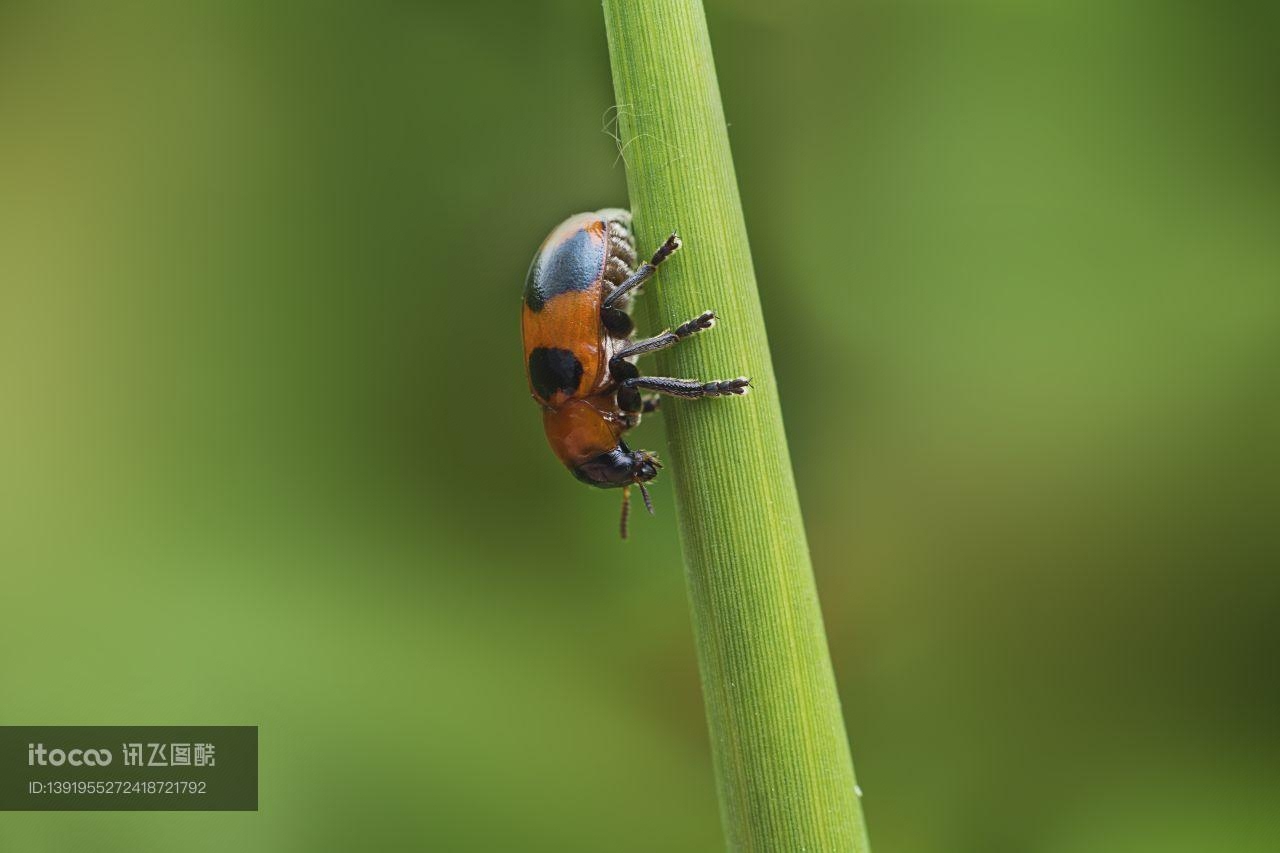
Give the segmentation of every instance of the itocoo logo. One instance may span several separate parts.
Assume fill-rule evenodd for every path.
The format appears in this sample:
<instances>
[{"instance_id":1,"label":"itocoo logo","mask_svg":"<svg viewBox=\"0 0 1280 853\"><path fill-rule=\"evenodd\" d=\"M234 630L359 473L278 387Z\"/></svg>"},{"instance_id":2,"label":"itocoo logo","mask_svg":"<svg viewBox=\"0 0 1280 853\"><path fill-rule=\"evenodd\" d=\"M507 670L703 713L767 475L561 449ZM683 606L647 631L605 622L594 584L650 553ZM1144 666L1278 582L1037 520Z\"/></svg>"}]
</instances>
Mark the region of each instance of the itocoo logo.
<instances>
[{"instance_id":1,"label":"itocoo logo","mask_svg":"<svg viewBox=\"0 0 1280 853\"><path fill-rule=\"evenodd\" d=\"M42 743L28 744L28 766L61 766L65 764L72 766L105 766L111 764L113 757L108 749L78 749L64 750L55 748L48 751Z\"/></svg>"}]
</instances>

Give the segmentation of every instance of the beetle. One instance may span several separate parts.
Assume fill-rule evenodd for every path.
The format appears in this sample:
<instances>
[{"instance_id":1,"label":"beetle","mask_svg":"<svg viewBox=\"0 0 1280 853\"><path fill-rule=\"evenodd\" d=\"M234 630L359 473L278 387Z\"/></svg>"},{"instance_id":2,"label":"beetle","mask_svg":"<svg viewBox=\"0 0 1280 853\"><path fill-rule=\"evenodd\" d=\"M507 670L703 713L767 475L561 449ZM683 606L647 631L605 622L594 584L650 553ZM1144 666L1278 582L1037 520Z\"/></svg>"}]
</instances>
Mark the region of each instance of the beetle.
<instances>
[{"instance_id":1,"label":"beetle","mask_svg":"<svg viewBox=\"0 0 1280 853\"><path fill-rule=\"evenodd\" d=\"M640 288L682 244L675 232L640 267L628 210L610 208L570 216L550 233L535 255L527 274L522 303L522 332L527 377L532 397L542 410L544 430L552 451L579 481L601 488L622 487L621 537L627 538L630 485L638 485L650 515L654 510L645 484L655 478L661 465L654 453L629 448L622 435L640 422L641 415L658 409L660 394L691 398L747 394L751 383L747 377L712 381L642 376L635 364L637 357L665 349L713 326L717 315L709 310L675 328L641 340L633 340L635 328L629 309Z\"/></svg>"}]
</instances>

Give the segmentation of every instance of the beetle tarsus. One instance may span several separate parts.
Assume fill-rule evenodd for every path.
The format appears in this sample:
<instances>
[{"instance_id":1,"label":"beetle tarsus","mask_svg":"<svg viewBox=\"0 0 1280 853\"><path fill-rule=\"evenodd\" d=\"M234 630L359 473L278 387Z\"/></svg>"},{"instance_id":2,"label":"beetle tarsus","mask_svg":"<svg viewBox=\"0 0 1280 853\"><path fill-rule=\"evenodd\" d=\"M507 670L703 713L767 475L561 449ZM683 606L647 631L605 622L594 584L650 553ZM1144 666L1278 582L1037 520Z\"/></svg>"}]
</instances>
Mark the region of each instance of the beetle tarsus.
<instances>
[{"instance_id":1,"label":"beetle tarsus","mask_svg":"<svg viewBox=\"0 0 1280 853\"><path fill-rule=\"evenodd\" d=\"M673 253L681 248L682 243L677 233L673 232L655 252L650 261L650 265L656 267L660 264Z\"/></svg>"},{"instance_id":2,"label":"beetle tarsus","mask_svg":"<svg viewBox=\"0 0 1280 853\"><path fill-rule=\"evenodd\" d=\"M677 327L673 333L680 339L688 337L698 332L710 329L715 323L717 318L714 311L707 310L697 317Z\"/></svg>"}]
</instances>

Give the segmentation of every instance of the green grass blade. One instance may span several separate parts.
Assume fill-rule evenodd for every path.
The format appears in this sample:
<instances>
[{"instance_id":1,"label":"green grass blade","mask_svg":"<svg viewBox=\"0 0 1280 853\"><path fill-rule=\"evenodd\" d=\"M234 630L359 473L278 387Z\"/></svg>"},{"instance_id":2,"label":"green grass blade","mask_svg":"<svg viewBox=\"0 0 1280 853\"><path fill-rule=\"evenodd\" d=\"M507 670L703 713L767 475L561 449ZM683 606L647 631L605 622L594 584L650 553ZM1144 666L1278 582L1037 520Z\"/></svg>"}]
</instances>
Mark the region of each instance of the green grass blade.
<instances>
[{"instance_id":1,"label":"green grass blade","mask_svg":"<svg viewBox=\"0 0 1280 853\"><path fill-rule=\"evenodd\" d=\"M641 251L652 251L672 229L681 234L686 246L669 260L649 288L659 323L670 328L711 307L722 318L716 328L656 357L645 372L709 380L751 375L755 388L749 397L664 403L677 509L723 820L730 849L775 852L869 850L811 567L703 9L699 0L605 0L604 6L617 105L618 132Z\"/></svg>"}]
</instances>

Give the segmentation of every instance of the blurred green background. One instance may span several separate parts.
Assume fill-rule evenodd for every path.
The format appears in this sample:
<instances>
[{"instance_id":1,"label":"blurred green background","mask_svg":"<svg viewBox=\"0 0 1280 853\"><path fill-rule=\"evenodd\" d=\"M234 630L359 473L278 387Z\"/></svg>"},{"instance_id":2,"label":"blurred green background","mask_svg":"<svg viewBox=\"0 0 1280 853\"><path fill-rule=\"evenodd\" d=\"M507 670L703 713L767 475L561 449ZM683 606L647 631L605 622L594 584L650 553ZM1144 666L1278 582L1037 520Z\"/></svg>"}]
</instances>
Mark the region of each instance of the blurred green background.
<instances>
[{"instance_id":1,"label":"blurred green background","mask_svg":"<svg viewBox=\"0 0 1280 853\"><path fill-rule=\"evenodd\" d=\"M636 517L632 542L616 541L617 497L577 485L547 451L521 368L518 297L533 248L566 213L625 203L623 166L601 124L613 99L597 2L11 2L0 2L0 716L8 724L260 724L261 812L234 814L0 814L3 851L711 851L722 845L673 516L665 482L655 488L658 518ZM1280 14L1274 4L1090 2L712 2L708 14L822 600L873 841L881 851L1272 851L1280 786L1278 451L1280 356ZM662 450L661 419L650 420L640 443Z\"/></svg>"}]
</instances>

